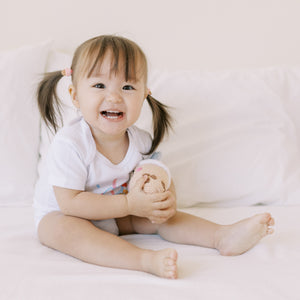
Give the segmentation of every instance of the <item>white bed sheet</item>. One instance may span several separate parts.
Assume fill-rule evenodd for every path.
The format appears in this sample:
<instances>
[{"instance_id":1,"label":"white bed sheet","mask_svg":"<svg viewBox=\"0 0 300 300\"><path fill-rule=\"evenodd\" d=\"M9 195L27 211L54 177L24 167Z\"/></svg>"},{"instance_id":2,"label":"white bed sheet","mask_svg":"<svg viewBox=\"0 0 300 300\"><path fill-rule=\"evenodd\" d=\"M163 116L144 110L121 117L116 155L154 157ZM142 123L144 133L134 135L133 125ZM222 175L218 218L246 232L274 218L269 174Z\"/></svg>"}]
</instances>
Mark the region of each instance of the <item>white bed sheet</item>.
<instances>
[{"instance_id":1,"label":"white bed sheet","mask_svg":"<svg viewBox=\"0 0 300 300\"><path fill-rule=\"evenodd\" d=\"M175 247L179 254L179 279L175 280L162 279L142 272L106 268L88 264L40 245L35 235L33 219L33 212L31 207L0 207L0 299L144 299L257 299L300 299L300 287L299 283L300 265L300 206L278 207L274 206L258 207L221 208L201 208L185 209L185 211L222 223L226 224L259 212L270 211L276 219L275 234L264 239L254 248L241 256L231 257L220 256L216 250L192 246L173 244L163 240L157 235L136 235L124 236L125 239L141 247L153 249L159 249L167 247Z\"/></svg>"}]
</instances>

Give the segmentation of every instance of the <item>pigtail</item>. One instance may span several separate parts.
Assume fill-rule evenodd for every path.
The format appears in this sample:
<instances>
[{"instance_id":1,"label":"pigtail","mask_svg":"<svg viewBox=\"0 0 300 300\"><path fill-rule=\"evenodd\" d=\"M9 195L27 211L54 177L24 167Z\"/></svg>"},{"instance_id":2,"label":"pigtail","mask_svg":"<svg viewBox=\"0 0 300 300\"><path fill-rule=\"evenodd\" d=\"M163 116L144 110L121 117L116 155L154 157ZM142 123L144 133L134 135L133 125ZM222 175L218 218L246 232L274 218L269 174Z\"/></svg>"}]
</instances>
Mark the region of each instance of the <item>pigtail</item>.
<instances>
[{"instance_id":1,"label":"pigtail","mask_svg":"<svg viewBox=\"0 0 300 300\"><path fill-rule=\"evenodd\" d=\"M150 95L148 95L146 99L147 99L149 105L152 111L153 117L153 139L151 148L147 154L150 154L154 152L158 146L162 141L165 135L169 133L169 129L172 129L172 118L168 110L170 108L157 100Z\"/></svg>"},{"instance_id":2,"label":"pigtail","mask_svg":"<svg viewBox=\"0 0 300 300\"><path fill-rule=\"evenodd\" d=\"M42 118L48 128L56 133L61 124L62 120L61 107L61 102L57 95L56 89L58 82L63 76L60 70L56 72L50 72L45 74L43 79L38 86L37 93L38 107Z\"/></svg>"}]
</instances>

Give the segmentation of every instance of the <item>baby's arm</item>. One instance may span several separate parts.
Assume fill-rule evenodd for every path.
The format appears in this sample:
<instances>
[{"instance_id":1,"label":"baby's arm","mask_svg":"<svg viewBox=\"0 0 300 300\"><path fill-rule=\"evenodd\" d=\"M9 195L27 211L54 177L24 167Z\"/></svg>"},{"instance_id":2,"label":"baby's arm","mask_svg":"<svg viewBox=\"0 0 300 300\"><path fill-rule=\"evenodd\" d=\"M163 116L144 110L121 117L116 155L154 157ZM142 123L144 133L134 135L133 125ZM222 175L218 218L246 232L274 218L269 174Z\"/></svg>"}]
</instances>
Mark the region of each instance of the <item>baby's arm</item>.
<instances>
[{"instance_id":1,"label":"baby's arm","mask_svg":"<svg viewBox=\"0 0 300 300\"><path fill-rule=\"evenodd\" d=\"M167 204L162 201L169 198L169 192L162 193L158 195L145 195L142 190L142 187L146 179L142 177L131 191L126 195L104 195L63 188L55 186L53 187L58 204L61 210L65 215L69 215L91 220L100 220L123 217L129 215L133 215L150 219L164 217L169 213L164 210Z\"/></svg>"}]
</instances>

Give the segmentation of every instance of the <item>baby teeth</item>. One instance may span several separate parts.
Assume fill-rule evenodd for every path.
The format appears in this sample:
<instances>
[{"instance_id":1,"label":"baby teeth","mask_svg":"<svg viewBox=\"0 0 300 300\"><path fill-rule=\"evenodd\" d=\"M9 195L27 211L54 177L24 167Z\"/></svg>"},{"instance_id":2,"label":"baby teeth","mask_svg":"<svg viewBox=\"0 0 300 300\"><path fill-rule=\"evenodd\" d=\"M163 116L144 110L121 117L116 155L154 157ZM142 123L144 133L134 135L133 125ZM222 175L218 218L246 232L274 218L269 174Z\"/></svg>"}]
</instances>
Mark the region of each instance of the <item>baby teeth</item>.
<instances>
[{"instance_id":1,"label":"baby teeth","mask_svg":"<svg viewBox=\"0 0 300 300\"><path fill-rule=\"evenodd\" d=\"M111 119L115 119L118 118L123 115L123 113L118 111L102 111L101 114L107 118Z\"/></svg>"}]
</instances>

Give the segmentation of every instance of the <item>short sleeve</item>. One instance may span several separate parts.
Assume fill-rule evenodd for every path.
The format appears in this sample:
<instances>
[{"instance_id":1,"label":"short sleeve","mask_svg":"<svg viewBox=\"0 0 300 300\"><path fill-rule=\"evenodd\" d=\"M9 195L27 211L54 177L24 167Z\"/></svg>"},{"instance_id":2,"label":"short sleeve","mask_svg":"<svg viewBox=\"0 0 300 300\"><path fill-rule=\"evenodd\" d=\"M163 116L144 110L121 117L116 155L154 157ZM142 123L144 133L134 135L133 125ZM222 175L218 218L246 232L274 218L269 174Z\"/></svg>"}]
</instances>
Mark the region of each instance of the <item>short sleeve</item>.
<instances>
[{"instance_id":1,"label":"short sleeve","mask_svg":"<svg viewBox=\"0 0 300 300\"><path fill-rule=\"evenodd\" d=\"M51 146L47 162L49 173L49 183L53 186L57 186L70 189L81 190L85 190L85 187L88 173L84 161L82 154L80 153L80 149L78 149L70 142L59 139L54 141Z\"/></svg>"},{"instance_id":2,"label":"short sleeve","mask_svg":"<svg viewBox=\"0 0 300 300\"><path fill-rule=\"evenodd\" d=\"M132 141L134 141L136 147L139 152L143 154L143 158L147 158L150 156L148 155L144 155L150 150L152 143L152 139L150 133L135 126L131 126L130 129L129 133L132 137Z\"/></svg>"}]
</instances>

